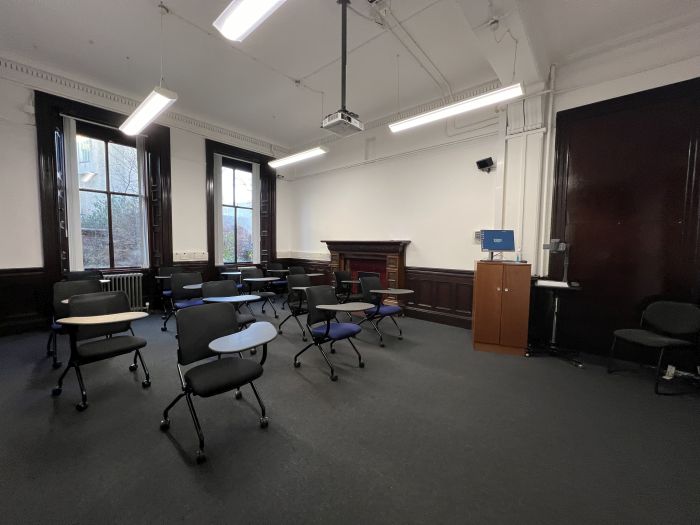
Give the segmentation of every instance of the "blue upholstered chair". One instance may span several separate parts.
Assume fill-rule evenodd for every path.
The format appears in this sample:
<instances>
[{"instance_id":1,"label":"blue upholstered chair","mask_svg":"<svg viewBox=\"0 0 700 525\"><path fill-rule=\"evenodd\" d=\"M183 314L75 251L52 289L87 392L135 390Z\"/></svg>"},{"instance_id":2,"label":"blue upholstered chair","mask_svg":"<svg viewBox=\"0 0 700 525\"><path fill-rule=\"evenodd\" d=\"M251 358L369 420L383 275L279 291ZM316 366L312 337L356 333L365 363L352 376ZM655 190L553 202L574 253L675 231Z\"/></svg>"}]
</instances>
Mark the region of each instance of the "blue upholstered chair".
<instances>
[{"instance_id":1,"label":"blue upholstered chair","mask_svg":"<svg viewBox=\"0 0 700 525\"><path fill-rule=\"evenodd\" d=\"M187 272L185 273L175 273L171 275L172 304L173 308L167 316L161 328L162 331L166 331L168 321L176 311L193 306L196 306L204 304L201 298L201 289L186 289L185 286L202 283L202 278L200 272Z\"/></svg>"},{"instance_id":2,"label":"blue upholstered chair","mask_svg":"<svg viewBox=\"0 0 700 525\"><path fill-rule=\"evenodd\" d=\"M319 350L330 369L330 379L335 382L337 378L333 367L321 345L326 342L330 342L331 349L336 342L344 340L348 341L357 355L360 369L365 367L364 362L361 355L350 338L358 334L362 330L356 323L342 323L337 321L333 311L318 310L317 306L324 304L338 304L334 288L328 285L307 287L306 292L308 309L307 322L307 327L313 342L308 345L294 356L294 367L298 369L301 365L298 359L304 352L312 346L316 346Z\"/></svg>"},{"instance_id":3,"label":"blue upholstered chair","mask_svg":"<svg viewBox=\"0 0 700 525\"><path fill-rule=\"evenodd\" d=\"M374 275L370 276L359 276L363 295L363 301L377 305L373 308L365 311L366 318L359 323L361 324L368 320L372 325L379 336L380 340L380 346L384 348L383 335L379 328L379 324L383 319L387 318L391 319L399 331L398 339L402 339L402 331L395 319L394 316L402 312L401 308L396 305L386 305L382 303L383 295L373 294L369 290L382 289L383 287L378 276Z\"/></svg>"}]
</instances>

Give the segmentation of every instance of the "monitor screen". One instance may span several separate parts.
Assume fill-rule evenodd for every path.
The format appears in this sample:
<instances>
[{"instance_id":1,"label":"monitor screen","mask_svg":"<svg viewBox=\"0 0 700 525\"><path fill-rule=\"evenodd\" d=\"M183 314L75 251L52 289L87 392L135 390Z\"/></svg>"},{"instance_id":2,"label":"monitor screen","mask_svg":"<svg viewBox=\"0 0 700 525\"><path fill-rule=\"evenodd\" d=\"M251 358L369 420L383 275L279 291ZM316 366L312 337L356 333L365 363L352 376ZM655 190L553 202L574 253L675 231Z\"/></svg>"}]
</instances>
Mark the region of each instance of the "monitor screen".
<instances>
[{"instance_id":1,"label":"monitor screen","mask_svg":"<svg viewBox=\"0 0 700 525\"><path fill-rule=\"evenodd\" d=\"M481 247L482 251L510 252L515 251L514 232L513 230L481 230Z\"/></svg>"}]
</instances>

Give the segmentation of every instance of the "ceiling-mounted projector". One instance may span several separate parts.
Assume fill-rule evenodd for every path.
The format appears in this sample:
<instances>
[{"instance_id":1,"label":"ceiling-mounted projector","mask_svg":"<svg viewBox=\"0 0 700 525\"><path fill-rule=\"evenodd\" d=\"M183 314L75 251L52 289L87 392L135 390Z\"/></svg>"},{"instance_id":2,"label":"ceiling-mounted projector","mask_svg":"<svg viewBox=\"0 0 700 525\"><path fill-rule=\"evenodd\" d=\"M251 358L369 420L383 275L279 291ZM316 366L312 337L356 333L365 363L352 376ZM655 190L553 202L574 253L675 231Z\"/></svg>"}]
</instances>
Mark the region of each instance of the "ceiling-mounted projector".
<instances>
[{"instance_id":1,"label":"ceiling-mounted projector","mask_svg":"<svg viewBox=\"0 0 700 525\"><path fill-rule=\"evenodd\" d=\"M323 119L322 128L342 136L350 135L359 131L364 131L364 125L359 119L358 115L346 109L346 80L347 58L347 6L350 0L338 0L342 7L341 30L341 108L336 112L329 114Z\"/></svg>"},{"instance_id":2,"label":"ceiling-mounted projector","mask_svg":"<svg viewBox=\"0 0 700 525\"><path fill-rule=\"evenodd\" d=\"M358 119L358 115L355 114L346 110L340 110L330 114L323 119L322 128L342 136L346 136L360 131L364 131L364 124Z\"/></svg>"}]
</instances>

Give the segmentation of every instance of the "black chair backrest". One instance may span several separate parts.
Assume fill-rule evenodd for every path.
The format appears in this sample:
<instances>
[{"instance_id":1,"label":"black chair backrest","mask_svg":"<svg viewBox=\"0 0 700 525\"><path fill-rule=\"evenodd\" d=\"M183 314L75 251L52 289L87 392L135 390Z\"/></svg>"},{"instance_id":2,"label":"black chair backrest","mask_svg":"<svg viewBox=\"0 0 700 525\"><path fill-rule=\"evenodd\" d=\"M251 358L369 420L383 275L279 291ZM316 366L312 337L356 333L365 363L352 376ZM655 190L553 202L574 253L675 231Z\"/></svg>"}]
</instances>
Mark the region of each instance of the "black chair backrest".
<instances>
[{"instance_id":1,"label":"black chair backrest","mask_svg":"<svg viewBox=\"0 0 700 525\"><path fill-rule=\"evenodd\" d=\"M381 301L381 295L375 294L370 293L370 290L379 289L383 288L381 284L380 278L376 274L371 276L363 276L359 277L360 282L364 301L372 303L376 305Z\"/></svg>"},{"instance_id":2,"label":"black chair backrest","mask_svg":"<svg viewBox=\"0 0 700 525\"><path fill-rule=\"evenodd\" d=\"M96 293L102 291L101 285L98 280L84 280L80 281L60 281L55 283L53 289L53 307L56 320L57 319L70 316L69 304L61 302L66 299L70 299L73 296L84 294Z\"/></svg>"},{"instance_id":3,"label":"black chair backrest","mask_svg":"<svg viewBox=\"0 0 700 525\"><path fill-rule=\"evenodd\" d=\"M127 295L122 291L110 291L85 294L73 296L70 300L69 305L70 317L76 317L104 315L131 311ZM123 332L129 329L131 322L120 322L107 324L88 326L80 326L77 331L77 340L89 339L113 334Z\"/></svg>"},{"instance_id":4,"label":"black chair backrest","mask_svg":"<svg viewBox=\"0 0 700 525\"><path fill-rule=\"evenodd\" d=\"M233 305L226 303L217 303L201 305L179 310L176 314L178 341L178 361L182 366L217 355L208 348L209 343L215 339L238 332L239 328Z\"/></svg>"},{"instance_id":5,"label":"black chair backrest","mask_svg":"<svg viewBox=\"0 0 700 525\"><path fill-rule=\"evenodd\" d=\"M339 304L333 287L329 285L310 286L306 291L308 309L307 324L312 325L335 317L335 312L331 311L318 310L315 306L322 304Z\"/></svg>"},{"instance_id":6,"label":"black chair backrest","mask_svg":"<svg viewBox=\"0 0 700 525\"><path fill-rule=\"evenodd\" d=\"M242 281L245 287L250 286L250 290L254 291L258 291L263 289L267 287L269 283L263 282L256 282L246 283L245 280L247 278L257 278L264 277L262 269L257 268L242 268L241 271L241 283Z\"/></svg>"},{"instance_id":7,"label":"black chair backrest","mask_svg":"<svg viewBox=\"0 0 700 525\"><path fill-rule=\"evenodd\" d=\"M306 273L304 267L298 266L291 266L287 269L289 269L289 275L295 275L304 274Z\"/></svg>"},{"instance_id":8,"label":"black chair backrest","mask_svg":"<svg viewBox=\"0 0 700 525\"><path fill-rule=\"evenodd\" d=\"M362 278L363 277L375 277L379 278L380 274L377 272L372 272L358 271L357 274L358 279Z\"/></svg>"},{"instance_id":9,"label":"black chair backrest","mask_svg":"<svg viewBox=\"0 0 700 525\"><path fill-rule=\"evenodd\" d=\"M307 287L311 286L310 277L305 274L295 274L293 275L289 275L287 278L288 289L289 293L296 293L298 292L292 289L295 287Z\"/></svg>"},{"instance_id":10,"label":"black chair backrest","mask_svg":"<svg viewBox=\"0 0 700 525\"><path fill-rule=\"evenodd\" d=\"M235 282L231 280L223 280L219 281L212 281L203 283L202 290L202 297L225 297L238 295L238 289Z\"/></svg>"},{"instance_id":11,"label":"black chair backrest","mask_svg":"<svg viewBox=\"0 0 700 525\"><path fill-rule=\"evenodd\" d=\"M345 280L350 280L352 279L350 271L334 271L335 285L336 292L347 292L352 286L348 283L341 282Z\"/></svg>"},{"instance_id":12,"label":"black chair backrest","mask_svg":"<svg viewBox=\"0 0 700 525\"><path fill-rule=\"evenodd\" d=\"M102 272L98 270L86 270L82 271L70 271L65 274L65 280L69 281L86 280L99 280L103 278Z\"/></svg>"},{"instance_id":13,"label":"black chair backrest","mask_svg":"<svg viewBox=\"0 0 700 525\"><path fill-rule=\"evenodd\" d=\"M658 301L648 305L643 314L643 321L653 328L663 333L676 336L697 334L700 330L700 308L694 304L688 303L669 301Z\"/></svg>"},{"instance_id":14,"label":"black chair backrest","mask_svg":"<svg viewBox=\"0 0 700 525\"><path fill-rule=\"evenodd\" d=\"M184 289L184 286L194 284L202 283L202 278L200 272L187 272L185 273L173 273L171 279L172 296L173 300L187 299L201 297L201 290L197 289L192 290L188 289Z\"/></svg>"},{"instance_id":15,"label":"black chair backrest","mask_svg":"<svg viewBox=\"0 0 700 525\"><path fill-rule=\"evenodd\" d=\"M282 263L274 262L275 263L271 263L267 264L267 269L270 270L282 270L284 269Z\"/></svg>"},{"instance_id":16,"label":"black chair backrest","mask_svg":"<svg viewBox=\"0 0 700 525\"><path fill-rule=\"evenodd\" d=\"M176 273L180 270L174 267L160 266L157 275L162 276L170 276L174 273ZM172 280L168 279L161 280L162 290L171 290L171 281Z\"/></svg>"}]
</instances>

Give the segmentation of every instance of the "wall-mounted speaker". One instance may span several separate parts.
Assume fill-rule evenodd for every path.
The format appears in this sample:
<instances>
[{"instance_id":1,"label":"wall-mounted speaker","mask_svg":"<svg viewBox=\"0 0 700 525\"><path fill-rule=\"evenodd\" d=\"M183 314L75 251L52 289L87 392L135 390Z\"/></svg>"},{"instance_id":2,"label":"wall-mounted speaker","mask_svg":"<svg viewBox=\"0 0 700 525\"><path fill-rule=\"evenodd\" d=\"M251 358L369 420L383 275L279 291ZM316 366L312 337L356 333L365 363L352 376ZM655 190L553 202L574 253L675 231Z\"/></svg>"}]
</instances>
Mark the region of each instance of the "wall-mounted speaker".
<instances>
[{"instance_id":1,"label":"wall-mounted speaker","mask_svg":"<svg viewBox=\"0 0 700 525\"><path fill-rule=\"evenodd\" d=\"M479 170L484 171L488 173L494 168L494 162L492 157L487 157L489 158L482 159L477 161L476 163L477 167Z\"/></svg>"}]
</instances>

